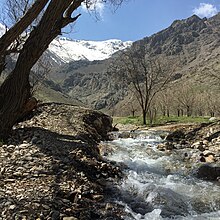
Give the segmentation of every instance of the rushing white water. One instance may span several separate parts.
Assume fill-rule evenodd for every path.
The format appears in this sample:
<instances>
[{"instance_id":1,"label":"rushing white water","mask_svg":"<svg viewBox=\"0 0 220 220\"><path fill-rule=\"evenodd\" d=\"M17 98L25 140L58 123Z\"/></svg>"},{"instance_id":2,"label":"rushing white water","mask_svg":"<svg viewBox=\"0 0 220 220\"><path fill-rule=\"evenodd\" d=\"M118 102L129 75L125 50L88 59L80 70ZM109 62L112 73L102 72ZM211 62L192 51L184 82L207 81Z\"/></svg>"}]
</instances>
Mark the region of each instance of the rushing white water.
<instances>
[{"instance_id":1,"label":"rushing white water","mask_svg":"<svg viewBox=\"0 0 220 220\"><path fill-rule=\"evenodd\" d=\"M125 172L126 177L118 187L120 194L117 199L118 203L123 204L127 213L126 219L131 220L135 219L137 220L146 219L156 220L165 219L192 220L220 220L220 186L213 182L203 181L196 178L191 175L192 166L185 157L185 152L191 154L190 149L176 150L171 152L159 151L155 146L163 140L155 133L151 132L141 132L133 134L133 138L119 138L115 134L115 140L106 143L111 150L106 157L107 159L125 164L126 166Z\"/></svg>"}]
</instances>

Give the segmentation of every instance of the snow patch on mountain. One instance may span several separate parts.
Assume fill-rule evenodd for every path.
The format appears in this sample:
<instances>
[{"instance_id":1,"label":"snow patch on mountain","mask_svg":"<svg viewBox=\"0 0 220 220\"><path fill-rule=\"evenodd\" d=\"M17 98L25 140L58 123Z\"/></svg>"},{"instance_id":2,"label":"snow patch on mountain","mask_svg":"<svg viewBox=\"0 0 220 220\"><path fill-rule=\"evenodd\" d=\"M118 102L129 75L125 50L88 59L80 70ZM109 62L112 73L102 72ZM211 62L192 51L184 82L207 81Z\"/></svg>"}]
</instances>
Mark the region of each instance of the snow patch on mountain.
<instances>
[{"instance_id":1,"label":"snow patch on mountain","mask_svg":"<svg viewBox=\"0 0 220 220\"><path fill-rule=\"evenodd\" d=\"M76 40L72 40L67 38L61 37L63 38L58 38L53 41L50 45L49 47L49 51L58 57L64 62L67 62L81 60L87 60L91 61L98 60L103 60L109 58L111 55L120 50L126 49L127 47L131 46L132 42L130 41L124 42L120 40L112 39L113 40L99 41L94 41Z\"/></svg>"}]
</instances>

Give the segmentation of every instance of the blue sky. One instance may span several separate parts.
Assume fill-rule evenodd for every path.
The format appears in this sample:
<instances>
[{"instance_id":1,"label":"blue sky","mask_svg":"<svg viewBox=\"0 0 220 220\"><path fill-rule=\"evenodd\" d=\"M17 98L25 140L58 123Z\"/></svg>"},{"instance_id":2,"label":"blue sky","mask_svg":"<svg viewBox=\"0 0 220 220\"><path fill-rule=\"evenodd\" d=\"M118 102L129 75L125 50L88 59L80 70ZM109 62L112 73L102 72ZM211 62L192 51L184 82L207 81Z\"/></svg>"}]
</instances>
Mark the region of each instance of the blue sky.
<instances>
[{"instance_id":1,"label":"blue sky","mask_svg":"<svg viewBox=\"0 0 220 220\"><path fill-rule=\"evenodd\" d=\"M77 11L83 15L77 20L75 25L71 28L71 32L67 36L74 39L95 40L120 39L124 41L130 40L134 41L153 34L169 26L174 20L187 18L195 13L201 17L210 17L220 11L220 0L126 0L114 13L112 8L100 3L95 7L99 13L99 19L97 20L95 15L91 11L90 13L83 7ZM5 0L0 0L0 5L1 3ZM100 0L92 0L95 1L102 1ZM64 31L69 32L69 29Z\"/></svg>"},{"instance_id":2,"label":"blue sky","mask_svg":"<svg viewBox=\"0 0 220 220\"><path fill-rule=\"evenodd\" d=\"M196 13L201 17L205 16L209 17L217 13L220 9L220 0L130 0L125 2L114 14L110 7L97 7L101 12L100 18L97 22L94 15L87 13L85 9L81 9L82 15L76 23L70 36L75 39L96 40L102 40L114 38L124 40L122 41L130 40L134 41L153 34L169 26L174 20L186 18Z\"/></svg>"}]
</instances>

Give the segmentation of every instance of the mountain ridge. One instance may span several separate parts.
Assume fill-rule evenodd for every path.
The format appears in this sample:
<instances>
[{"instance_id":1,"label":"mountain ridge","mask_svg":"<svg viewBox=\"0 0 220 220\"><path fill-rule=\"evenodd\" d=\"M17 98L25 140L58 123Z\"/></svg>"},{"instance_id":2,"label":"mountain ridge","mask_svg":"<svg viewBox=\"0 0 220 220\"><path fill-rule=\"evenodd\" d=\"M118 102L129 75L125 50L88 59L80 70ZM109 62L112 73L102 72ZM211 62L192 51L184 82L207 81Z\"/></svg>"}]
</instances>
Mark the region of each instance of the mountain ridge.
<instances>
[{"instance_id":1,"label":"mountain ridge","mask_svg":"<svg viewBox=\"0 0 220 220\"><path fill-rule=\"evenodd\" d=\"M179 67L175 71L175 83L192 80L196 85L199 82L207 82L208 78L208 70L213 69L214 65L216 72L220 70L220 66L218 63L218 59L220 55L220 32L218 25L220 22L220 14L217 15L208 19L204 18L202 19L195 15L185 19L175 21L167 28L149 37L146 37L133 43L129 49L133 49L136 47L142 49L144 48L145 52L159 61L161 65L166 64L171 67L166 70L166 72L173 71L172 68L174 64ZM112 57L99 63L90 62L85 65L81 63L73 62L63 65L57 70L55 74L60 76L60 80L65 92L73 97L78 97L84 103L97 109L109 109L116 105L122 106L124 101L128 95L128 90L124 89L117 80L115 74L107 69L112 60ZM120 59L121 54L116 54L117 59ZM122 112L120 106L118 111ZM64 77L61 79L62 74Z\"/></svg>"}]
</instances>

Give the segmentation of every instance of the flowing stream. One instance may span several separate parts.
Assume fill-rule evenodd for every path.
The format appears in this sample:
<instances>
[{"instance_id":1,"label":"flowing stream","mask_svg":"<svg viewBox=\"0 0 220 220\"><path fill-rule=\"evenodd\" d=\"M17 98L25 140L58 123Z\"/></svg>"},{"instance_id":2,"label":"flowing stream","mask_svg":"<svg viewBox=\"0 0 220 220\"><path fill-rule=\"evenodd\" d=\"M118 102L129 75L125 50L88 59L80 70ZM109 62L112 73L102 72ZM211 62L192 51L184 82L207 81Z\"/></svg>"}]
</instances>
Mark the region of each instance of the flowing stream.
<instances>
[{"instance_id":1,"label":"flowing stream","mask_svg":"<svg viewBox=\"0 0 220 220\"><path fill-rule=\"evenodd\" d=\"M195 164L190 164L186 158L186 154L194 154L192 149L173 150L172 152L164 151L159 151L156 146L163 141L160 137L158 132L143 131L141 132L130 133L133 137L121 138L122 134L118 133L114 133L114 140L106 143L108 151L105 155L107 159L124 164L125 177L120 184L117 185L118 192L115 196L118 203L124 206L127 214L126 220L139 220L143 219L148 220L172 219L185 220L220 220L220 185L217 183L199 180L193 176L193 171Z\"/></svg>"}]
</instances>

